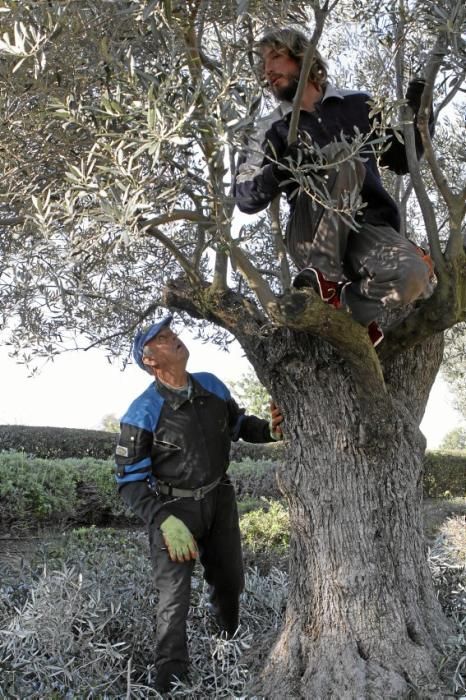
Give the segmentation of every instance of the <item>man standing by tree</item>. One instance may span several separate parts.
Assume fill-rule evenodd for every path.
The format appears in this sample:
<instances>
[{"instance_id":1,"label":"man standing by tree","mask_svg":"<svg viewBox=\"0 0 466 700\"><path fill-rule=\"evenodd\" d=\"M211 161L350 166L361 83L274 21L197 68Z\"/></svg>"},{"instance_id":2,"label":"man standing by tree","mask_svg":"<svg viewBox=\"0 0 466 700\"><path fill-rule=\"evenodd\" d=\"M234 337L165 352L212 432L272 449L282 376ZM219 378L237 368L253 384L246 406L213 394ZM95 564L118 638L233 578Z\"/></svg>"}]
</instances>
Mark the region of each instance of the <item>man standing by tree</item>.
<instances>
[{"instance_id":1,"label":"man standing by tree","mask_svg":"<svg viewBox=\"0 0 466 700\"><path fill-rule=\"evenodd\" d=\"M293 283L296 288L312 287L326 303L349 309L356 321L368 327L372 342L376 345L383 339L383 334L375 321L383 307L394 308L430 295L432 291L430 258L419 248L399 233L400 217L396 204L382 185L373 145L378 125L377 117L370 116L369 95L357 91L337 89L328 82L326 64L316 50L302 98L297 142L288 145L288 134L293 101L298 85L303 57L309 45L306 35L293 29L284 29L265 34L259 42L264 77L280 105L263 123L250 148L248 160L240 166L235 185L236 203L244 213L254 213L263 209L283 190L291 207L286 236L287 251L300 271ZM408 168L404 145L388 130L380 163L399 174L407 172ZM406 98L415 115L418 111L424 84L420 79L409 84ZM423 153L420 138L416 129L416 145L418 157Z\"/></svg>"},{"instance_id":2,"label":"man standing by tree","mask_svg":"<svg viewBox=\"0 0 466 700\"><path fill-rule=\"evenodd\" d=\"M281 438L281 415L277 408L271 408L271 422L244 414L231 397L228 388L211 373L187 374L186 366L190 352L170 327L172 316L168 317L138 332L133 343L133 356L139 366L154 376L155 381L131 405L122 420L119 443L116 449L117 480L123 500L147 524L156 586L159 592L156 641L157 691L166 692L173 681L186 675L188 663L186 624L190 595L190 582L195 560L199 556L210 591L211 607L220 626L231 636L237 630L239 617L239 596L243 587L243 569L238 518L234 489L226 474L231 440L242 438L251 442L267 442Z\"/></svg>"}]
</instances>

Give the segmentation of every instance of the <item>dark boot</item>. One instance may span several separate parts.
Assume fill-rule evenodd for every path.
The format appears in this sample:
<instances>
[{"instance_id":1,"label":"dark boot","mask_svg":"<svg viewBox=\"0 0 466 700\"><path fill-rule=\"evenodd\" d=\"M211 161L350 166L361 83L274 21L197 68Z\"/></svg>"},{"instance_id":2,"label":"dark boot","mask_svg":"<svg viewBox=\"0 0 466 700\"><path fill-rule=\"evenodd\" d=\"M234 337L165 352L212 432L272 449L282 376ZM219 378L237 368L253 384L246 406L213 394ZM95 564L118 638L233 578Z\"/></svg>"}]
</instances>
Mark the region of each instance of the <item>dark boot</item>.
<instances>
[{"instance_id":1,"label":"dark boot","mask_svg":"<svg viewBox=\"0 0 466 700\"><path fill-rule=\"evenodd\" d=\"M368 326L368 334L373 346L376 347L382 342L384 338L384 334L381 328L376 321L372 321Z\"/></svg>"},{"instance_id":2,"label":"dark boot","mask_svg":"<svg viewBox=\"0 0 466 700\"><path fill-rule=\"evenodd\" d=\"M172 689L172 685L178 681L187 682L189 678L188 675L188 671L186 666L177 662L168 662L161 665L157 668L157 673L155 681L153 684L154 689L161 694L167 693Z\"/></svg>"},{"instance_id":3,"label":"dark boot","mask_svg":"<svg viewBox=\"0 0 466 700\"><path fill-rule=\"evenodd\" d=\"M213 587L209 587L209 602L205 604L208 611L221 631L226 632L228 638L233 637L239 625L239 595L232 594L219 596Z\"/></svg>"},{"instance_id":4,"label":"dark boot","mask_svg":"<svg viewBox=\"0 0 466 700\"><path fill-rule=\"evenodd\" d=\"M342 282L336 282L326 279L318 269L313 267L307 267L299 272L293 281L293 287L298 289L305 288L312 288L320 297L323 301L337 308L341 308L340 294L342 286Z\"/></svg>"}]
</instances>

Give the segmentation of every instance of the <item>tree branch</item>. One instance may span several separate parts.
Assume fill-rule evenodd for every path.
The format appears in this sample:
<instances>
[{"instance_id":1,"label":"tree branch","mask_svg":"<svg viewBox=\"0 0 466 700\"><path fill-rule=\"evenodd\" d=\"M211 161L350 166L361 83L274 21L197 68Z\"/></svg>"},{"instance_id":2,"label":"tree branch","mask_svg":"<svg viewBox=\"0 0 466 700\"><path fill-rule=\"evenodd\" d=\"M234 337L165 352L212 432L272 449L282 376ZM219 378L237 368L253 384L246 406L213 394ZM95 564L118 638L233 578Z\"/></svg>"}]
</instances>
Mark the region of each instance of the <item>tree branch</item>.
<instances>
[{"instance_id":1,"label":"tree branch","mask_svg":"<svg viewBox=\"0 0 466 700\"><path fill-rule=\"evenodd\" d=\"M280 196L276 196L269 206L269 211L271 222L271 228L277 256L280 266L280 276L282 288L284 292L289 291L291 284L291 276L285 247L281 231L280 220Z\"/></svg>"},{"instance_id":2,"label":"tree branch","mask_svg":"<svg viewBox=\"0 0 466 700\"><path fill-rule=\"evenodd\" d=\"M212 221L198 212L191 210L174 210L150 219L144 220L144 226L154 226L156 227L165 224L184 220L207 225L212 225Z\"/></svg>"},{"instance_id":3,"label":"tree branch","mask_svg":"<svg viewBox=\"0 0 466 700\"><path fill-rule=\"evenodd\" d=\"M383 361L390 359L395 355L411 348L429 338L434 333L440 333L460 322L466 320L466 308L460 309L451 303L451 296L443 295L438 288L431 297L426 300L407 317L389 327L385 332L385 339L380 350L380 356ZM450 289L449 294L453 294Z\"/></svg>"},{"instance_id":4,"label":"tree branch","mask_svg":"<svg viewBox=\"0 0 466 700\"><path fill-rule=\"evenodd\" d=\"M266 322L266 318L252 301L237 294L231 290L221 291L215 290L207 283L194 291L188 281L182 278L178 278L167 283L163 293L163 302L168 307L184 311L194 318L204 319L222 327L237 337L242 335L257 338L257 332Z\"/></svg>"},{"instance_id":5,"label":"tree branch","mask_svg":"<svg viewBox=\"0 0 466 700\"><path fill-rule=\"evenodd\" d=\"M403 106L402 111L402 119L404 123L403 130L407 160L410 174L422 214L429 242L430 251L437 271L444 275L446 274L445 263L440 246L438 231L434 207L430 200L427 190L420 172L419 163L417 159L415 143L414 128L412 121L412 109Z\"/></svg>"},{"instance_id":6,"label":"tree branch","mask_svg":"<svg viewBox=\"0 0 466 700\"><path fill-rule=\"evenodd\" d=\"M335 1L329 9L329 1L326 0L322 8L318 6L314 9L315 25L309 46L303 58L297 90L293 102L293 107L288 134L288 145L297 140L297 130L302 98L308 79L310 70L317 45L322 33L326 17L330 10L334 8L339 0Z\"/></svg>"},{"instance_id":7,"label":"tree branch","mask_svg":"<svg viewBox=\"0 0 466 700\"><path fill-rule=\"evenodd\" d=\"M220 290L226 290L228 285L227 284L228 262L228 257L226 253L222 250L217 249L215 256L215 265L214 270L213 285L215 289Z\"/></svg>"},{"instance_id":8,"label":"tree branch","mask_svg":"<svg viewBox=\"0 0 466 700\"><path fill-rule=\"evenodd\" d=\"M230 253L233 265L237 268L256 295L267 314L272 318L276 315L278 300L273 293L268 285L246 255L234 240L230 242Z\"/></svg>"},{"instance_id":9,"label":"tree branch","mask_svg":"<svg viewBox=\"0 0 466 700\"><path fill-rule=\"evenodd\" d=\"M158 303L152 303L143 311L136 316L136 320L132 323L128 325L125 329L117 331L102 338L99 338L98 340L83 348L84 352L96 347L100 346L104 343L126 334L133 333L139 325L143 321L157 309L162 305Z\"/></svg>"},{"instance_id":10,"label":"tree branch","mask_svg":"<svg viewBox=\"0 0 466 700\"><path fill-rule=\"evenodd\" d=\"M463 193L455 194L449 186L447 179L440 166L433 149L428 126L430 107L435 79L444 58L447 54L450 42L448 34L450 30L447 23L438 36L426 68L426 85L421 99L421 103L417 120L418 126L425 152L425 156L438 189L447 204L451 222L450 233L445 254L447 258L452 258L462 254L461 221L465 212L465 202ZM458 6L452 11L450 20L453 25L461 6L458 2ZM435 257L433 261L437 264Z\"/></svg>"},{"instance_id":11,"label":"tree branch","mask_svg":"<svg viewBox=\"0 0 466 700\"><path fill-rule=\"evenodd\" d=\"M454 86L445 97L437 106L434 111L435 121L437 121L438 117L444 108L454 99L466 77L466 71L463 71L458 78L458 79Z\"/></svg>"},{"instance_id":12,"label":"tree branch","mask_svg":"<svg viewBox=\"0 0 466 700\"><path fill-rule=\"evenodd\" d=\"M310 333L327 341L337 350L350 367L355 381L355 387L361 402L365 403L368 396L373 394L381 396L386 393L386 389L382 369L377 354L370 341L366 328L353 320L349 314L342 310L338 310L322 301L314 291L308 290L301 292L294 292L282 298L275 321L291 329Z\"/></svg>"},{"instance_id":13,"label":"tree branch","mask_svg":"<svg viewBox=\"0 0 466 700\"><path fill-rule=\"evenodd\" d=\"M142 234L153 236L158 240L171 252L182 268L192 283L196 285L201 285L203 281L187 257L183 255L179 249L166 235L153 225L149 226L146 225L140 228Z\"/></svg>"}]
</instances>

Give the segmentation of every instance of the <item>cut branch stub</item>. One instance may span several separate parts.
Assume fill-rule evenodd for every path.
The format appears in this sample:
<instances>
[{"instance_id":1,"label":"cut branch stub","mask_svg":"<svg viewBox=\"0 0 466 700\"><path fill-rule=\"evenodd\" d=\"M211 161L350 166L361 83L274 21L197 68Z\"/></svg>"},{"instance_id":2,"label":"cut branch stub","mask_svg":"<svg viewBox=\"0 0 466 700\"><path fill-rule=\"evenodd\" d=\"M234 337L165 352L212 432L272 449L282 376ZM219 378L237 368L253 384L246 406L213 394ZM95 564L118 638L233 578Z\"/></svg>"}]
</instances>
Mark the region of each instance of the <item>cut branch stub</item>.
<instances>
[{"instance_id":1,"label":"cut branch stub","mask_svg":"<svg viewBox=\"0 0 466 700\"><path fill-rule=\"evenodd\" d=\"M163 291L162 298L164 304L169 308L188 313L191 317L208 321L216 324L227 330L233 335L238 337L246 326L261 327L266 323L266 318L253 302L230 290L218 290L213 285L206 282L199 286L194 287L186 277L182 277L169 281Z\"/></svg>"}]
</instances>

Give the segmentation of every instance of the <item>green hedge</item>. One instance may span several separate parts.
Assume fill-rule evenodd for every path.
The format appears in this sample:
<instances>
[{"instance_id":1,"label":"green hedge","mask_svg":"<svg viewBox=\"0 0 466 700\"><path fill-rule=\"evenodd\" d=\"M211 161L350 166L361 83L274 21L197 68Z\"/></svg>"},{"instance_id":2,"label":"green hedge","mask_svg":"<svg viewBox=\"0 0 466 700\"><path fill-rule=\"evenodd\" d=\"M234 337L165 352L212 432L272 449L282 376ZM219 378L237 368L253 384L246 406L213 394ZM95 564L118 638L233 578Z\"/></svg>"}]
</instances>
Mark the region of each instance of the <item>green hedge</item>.
<instances>
[{"instance_id":1,"label":"green hedge","mask_svg":"<svg viewBox=\"0 0 466 700\"><path fill-rule=\"evenodd\" d=\"M462 496L466 496L466 451L436 451L426 453L424 464L424 478L423 483L425 497Z\"/></svg>"},{"instance_id":2,"label":"green hedge","mask_svg":"<svg viewBox=\"0 0 466 700\"><path fill-rule=\"evenodd\" d=\"M29 457L23 453L0 453L0 530L9 534L43 526L76 523L103 525L127 518L128 514L116 490L111 462L87 458L79 460L73 459L54 460Z\"/></svg>"},{"instance_id":3,"label":"green hedge","mask_svg":"<svg viewBox=\"0 0 466 700\"><path fill-rule=\"evenodd\" d=\"M113 455L118 436L117 434L103 431L65 428L15 425L0 425L0 451L6 451L23 452L29 455L46 459L53 459L91 457L98 459L108 459Z\"/></svg>"},{"instance_id":4,"label":"green hedge","mask_svg":"<svg viewBox=\"0 0 466 700\"><path fill-rule=\"evenodd\" d=\"M10 450L45 459L55 459L92 457L98 460L112 459L118 435L111 432L48 427L4 425L0 427L0 452ZM425 464L424 493L429 497L448 495L463 496L466 491L466 452L435 451L426 453ZM237 462L251 460L263 462L279 463L285 458L284 443L252 444L240 441L232 445L231 456L232 461ZM237 481L241 497L255 496L257 493L272 498L278 497L278 491L269 470L248 469L243 469L242 479ZM255 472L252 482L244 473L248 471Z\"/></svg>"},{"instance_id":5,"label":"green hedge","mask_svg":"<svg viewBox=\"0 0 466 700\"><path fill-rule=\"evenodd\" d=\"M46 459L77 458L89 456L98 459L108 459L113 457L118 434L110 432L93 430L15 425L0 425L0 452L10 450L16 452L22 451L29 455ZM231 454L233 460L248 458L256 460L267 459L277 460L284 456L284 449L281 443L253 444L240 441L233 444Z\"/></svg>"},{"instance_id":6,"label":"green hedge","mask_svg":"<svg viewBox=\"0 0 466 700\"><path fill-rule=\"evenodd\" d=\"M105 525L128 522L141 523L125 507L117 491L114 477L112 460L98 460L93 458L75 459L45 459L29 456L22 452L0 452L0 531L9 533L45 526L66 524ZM248 510L263 504L263 498L278 499L280 495L275 479L276 462L246 460L239 463L231 463L230 476L240 499L249 504Z\"/></svg>"},{"instance_id":7,"label":"green hedge","mask_svg":"<svg viewBox=\"0 0 466 700\"><path fill-rule=\"evenodd\" d=\"M45 526L65 524L106 525L140 521L127 511L116 490L112 460L98 460L90 457L82 459L42 459L29 456L24 453L0 452L0 531L8 533ZM276 470L280 463L274 460L246 460L231 463L229 474L238 494L241 513L264 507L264 499L275 501L281 498L275 477ZM465 496L465 456L457 453L429 453L426 457L426 469L424 481L426 497Z\"/></svg>"}]
</instances>

